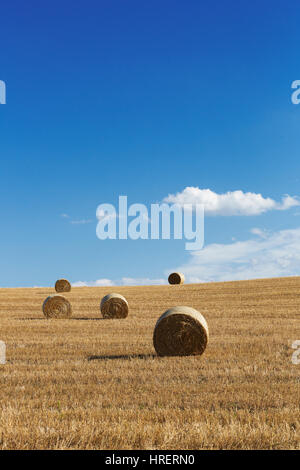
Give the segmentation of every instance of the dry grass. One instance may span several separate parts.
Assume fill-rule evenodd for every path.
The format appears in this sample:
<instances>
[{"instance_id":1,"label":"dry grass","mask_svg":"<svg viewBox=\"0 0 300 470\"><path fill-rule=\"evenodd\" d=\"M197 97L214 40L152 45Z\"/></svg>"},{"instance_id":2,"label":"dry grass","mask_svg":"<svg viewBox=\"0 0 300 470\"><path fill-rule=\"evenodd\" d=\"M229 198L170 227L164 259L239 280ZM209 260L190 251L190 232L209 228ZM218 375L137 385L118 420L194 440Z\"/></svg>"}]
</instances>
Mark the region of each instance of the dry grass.
<instances>
[{"instance_id":1,"label":"dry grass","mask_svg":"<svg viewBox=\"0 0 300 470\"><path fill-rule=\"evenodd\" d=\"M142 449L241 449L300 449L300 367L291 363L291 342L300 338L300 277L246 282L194 285L146 287L121 287L117 290L128 299L131 314L124 320L104 320L100 317L99 300L109 292L109 288L74 288L68 297L73 307L73 318L66 320L45 320L41 308L44 298L55 289L0 289L0 340L6 341L8 363L0 368L0 449ZM206 318L210 331L210 342L203 356L160 358L155 355L152 340L153 329L157 319L166 309L175 305L189 305L199 310Z\"/></svg>"}]
</instances>

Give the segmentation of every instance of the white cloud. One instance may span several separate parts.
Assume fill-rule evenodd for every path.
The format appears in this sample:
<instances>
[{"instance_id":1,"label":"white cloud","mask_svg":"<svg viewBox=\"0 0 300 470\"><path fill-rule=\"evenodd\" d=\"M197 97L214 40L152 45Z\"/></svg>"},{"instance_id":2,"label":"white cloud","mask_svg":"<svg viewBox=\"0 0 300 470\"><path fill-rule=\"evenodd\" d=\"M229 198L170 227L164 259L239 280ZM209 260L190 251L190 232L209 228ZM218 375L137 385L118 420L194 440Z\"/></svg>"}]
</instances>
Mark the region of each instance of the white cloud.
<instances>
[{"instance_id":1,"label":"white cloud","mask_svg":"<svg viewBox=\"0 0 300 470\"><path fill-rule=\"evenodd\" d=\"M158 278L160 279L140 278L131 278L123 277L121 281L123 285L129 285L127 286L133 285L131 286L138 285L162 285L167 283L166 279Z\"/></svg>"},{"instance_id":2,"label":"white cloud","mask_svg":"<svg viewBox=\"0 0 300 470\"><path fill-rule=\"evenodd\" d=\"M72 282L72 287L84 287L88 285L86 282L81 281L77 281L73 283Z\"/></svg>"},{"instance_id":3,"label":"white cloud","mask_svg":"<svg viewBox=\"0 0 300 470\"><path fill-rule=\"evenodd\" d=\"M66 213L62 213L61 215L60 213L60 217L64 219L67 219L70 224L75 225L80 225L92 223L94 221L91 219L72 219L71 216Z\"/></svg>"},{"instance_id":4,"label":"white cloud","mask_svg":"<svg viewBox=\"0 0 300 470\"><path fill-rule=\"evenodd\" d=\"M162 285L167 283L167 279L161 279L139 278L134 278L124 277L120 279L113 281L109 279L101 279L94 281L78 281L72 284L73 287L82 287L87 286L91 287L100 286L106 287L113 286L124 286L147 285Z\"/></svg>"},{"instance_id":5,"label":"white cloud","mask_svg":"<svg viewBox=\"0 0 300 470\"><path fill-rule=\"evenodd\" d=\"M85 287L89 286L90 287L101 286L105 287L106 286L110 286L114 285L113 281L112 281L108 279L99 279L95 281L87 281L89 282L83 281L79 281L72 283L72 286L75 287Z\"/></svg>"},{"instance_id":6,"label":"white cloud","mask_svg":"<svg viewBox=\"0 0 300 470\"><path fill-rule=\"evenodd\" d=\"M92 223L92 220L90 219L82 219L78 220L71 220L70 223L76 225L80 225Z\"/></svg>"},{"instance_id":7,"label":"white cloud","mask_svg":"<svg viewBox=\"0 0 300 470\"><path fill-rule=\"evenodd\" d=\"M94 284L96 286L111 286L113 285L113 281L112 281L108 279L98 279L100 280L96 280Z\"/></svg>"},{"instance_id":8,"label":"white cloud","mask_svg":"<svg viewBox=\"0 0 300 470\"><path fill-rule=\"evenodd\" d=\"M300 202L298 198L294 196L294 197L288 195L284 195L282 199L282 203L277 205L277 210L287 210L291 208L292 207L299 206L300 204Z\"/></svg>"},{"instance_id":9,"label":"white cloud","mask_svg":"<svg viewBox=\"0 0 300 470\"><path fill-rule=\"evenodd\" d=\"M243 241L236 241L230 244L211 244L206 246L203 250L196 252L190 252L190 259L185 265L177 267L176 270L184 273L188 282L201 282L218 281L241 280L246 279L300 275L300 228L269 233L264 231L255 230L257 237Z\"/></svg>"},{"instance_id":10,"label":"white cloud","mask_svg":"<svg viewBox=\"0 0 300 470\"><path fill-rule=\"evenodd\" d=\"M268 236L268 232L265 230L258 228L252 228L250 232L253 234L258 236L262 238L267 238Z\"/></svg>"},{"instance_id":11,"label":"white cloud","mask_svg":"<svg viewBox=\"0 0 300 470\"><path fill-rule=\"evenodd\" d=\"M232 191L222 194L218 194L208 189L201 189L198 187L186 187L183 191L175 194L169 194L163 202L174 203L181 205L186 204L203 204L205 207L205 214L208 215L234 216L243 215L249 216L254 215L258 215L270 210L286 210L292 207L299 206L300 202L297 197L292 197L288 195L284 195L281 202L277 202L270 198L264 198L261 194L248 192L246 193L240 190Z\"/></svg>"}]
</instances>

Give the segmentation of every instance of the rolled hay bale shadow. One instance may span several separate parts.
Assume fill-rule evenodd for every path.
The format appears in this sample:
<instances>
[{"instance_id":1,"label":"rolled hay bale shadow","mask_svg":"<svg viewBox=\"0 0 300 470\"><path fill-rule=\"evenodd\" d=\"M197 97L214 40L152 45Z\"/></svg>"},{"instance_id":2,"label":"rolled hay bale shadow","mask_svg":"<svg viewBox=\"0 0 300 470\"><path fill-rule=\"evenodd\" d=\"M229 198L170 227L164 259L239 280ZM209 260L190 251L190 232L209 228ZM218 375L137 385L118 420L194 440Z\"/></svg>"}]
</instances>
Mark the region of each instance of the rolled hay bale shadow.
<instances>
[{"instance_id":1,"label":"rolled hay bale shadow","mask_svg":"<svg viewBox=\"0 0 300 470\"><path fill-rule=\"evenodd\" d=\"M176 306L166 311L158 320L155 326L153 337L154 348L159 356L177 356L202 355L205 350L208 343L209 335L208 326L206 321L202 314L193 308L184 306Z\"/></svg>"},{"instance_id":2,"label":"rolled hay bale shadow","mask_svg":"<svg viewBox=\"0 0 300 470\"><path fill-rule=\"evenodd\" d=\"M42 310L46 318L60 318L58 319L66 318L70 318L72 315L72 308L70 302L64 297L60 295L54 295L46 298L43 304Z\"/></svg>"},{"instance_id":3,"label":"rolled hay bale shadow","mask_svg":"<svg viewBox=\"0 0 300 470\"><path fill-rule=\"evenodd\" d=\"M179 284L183 284L185 280L185 278L183 274L178 272L174 272L169 275L168 280L169 284L174 285Z\"/></svg>"},{"instance_id":4,"label":"rolled hay bale shadow","mask_svg":"<svg viewBox=\"0 0 300 470\"><path fill-rule=\"evenodd\" d=\"M55 288L56 292L60 293L63 292L70 292L71 290L71 286L70 282L66 279L58 279L55 284Z\"/></svg>"},{"instance_id":5,"label":"rolled hay bale shadow","mask_svg":"<svg viewBox=\"0 0 300 470\"><path fill-rule=\"evenodd\" d=\"M112 293L105 296L101 301L100 306L100 310L102 314L103 318L112 319L120 319L128 317L128 311L129 309L127 300L121 295L117 293Z\"/></svg>"}]
</instances>

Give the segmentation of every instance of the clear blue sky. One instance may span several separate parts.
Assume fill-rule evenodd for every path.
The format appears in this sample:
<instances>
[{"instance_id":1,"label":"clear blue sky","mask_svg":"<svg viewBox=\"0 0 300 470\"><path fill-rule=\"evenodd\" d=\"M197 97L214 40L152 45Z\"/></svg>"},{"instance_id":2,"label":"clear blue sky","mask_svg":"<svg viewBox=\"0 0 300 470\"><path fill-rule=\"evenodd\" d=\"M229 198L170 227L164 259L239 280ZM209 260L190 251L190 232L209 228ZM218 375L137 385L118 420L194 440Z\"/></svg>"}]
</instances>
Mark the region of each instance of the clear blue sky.
<instances>
[{"instance_id":1,"label":"clear blue sky","mask_svg":"<svg viewBox=\"0 0 300 470\"><path fill-rule=\"evenodd\" d=\"M162 279L170 269L195 264L184 248L184 241L101 241L96 238L96 208L101 202L116 203L119 195L128 195L129 202L149 204L193 186L220 194L237 190L256 193L279 202L284 194L299 196L300 166L299 149L300 107L291 104L291 82L300 78L299 57L300 30L299 23L300 5L291 1L155 1L50 1L12 1L0 6L1 25L0 34L1 53L0 78L7 84L7 105L0 105L0 202L1 206L0 286L51 286L58 277L65 276L72 281L120 280L124 277ZM206 218L205 246L233 245L236 241L245 243L242 262L248 268L260 263L261 251L275 244L277 248L272 256L282 256L281 264L291 262L281 270L269 259L269 275L300 274L300 263L292 262L293 250L298 250L299 209L295 207L288 210L271 210L256 216L214 216ZM210 277L203 276L204 265L192 268L195 277L205 280L221 280L220 268L226 279L235 278L231 257L220 267L207 258ZM249 270L249 277L264 275L264 269ZM249 256L251 242L258 244L256 254ZM253 228L259 228L265 235L253 234Z\"/></svg>"}]
</instances>

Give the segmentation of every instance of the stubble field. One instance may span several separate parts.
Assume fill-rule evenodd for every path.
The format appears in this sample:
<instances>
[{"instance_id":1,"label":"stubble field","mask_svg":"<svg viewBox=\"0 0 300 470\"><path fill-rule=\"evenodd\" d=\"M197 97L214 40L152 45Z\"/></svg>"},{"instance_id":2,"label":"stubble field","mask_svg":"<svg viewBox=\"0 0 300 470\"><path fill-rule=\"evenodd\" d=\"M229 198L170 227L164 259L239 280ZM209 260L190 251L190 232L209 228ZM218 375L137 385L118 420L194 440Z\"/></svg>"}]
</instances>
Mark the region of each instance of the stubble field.
<instances>
[{"instance_id":1,"label":"stubble field","mask_svg":"<svg viewBox=\"0 0 300 470\"><path fill-rule=\"evenodd\" d=\"M300 338L300 278L287 278L238 282L173 286L94 288L73 288L71 293L64 294L73 305L73 317L68 320L45 320L41 308L43 301L55 289L0 289L0 339L7 344L7 364L0 366L0 449L300 449L300 366L292 363L292 342ZM206 318L210 331L210 342L203 356L162 358L156 356L152 341L153 330L157 319L168 307L185 304L198 309ZM130 310L128 318L123 320L105 320L100 317L99 304L102 297L111 291L122 293L129 302Z\"/></svg>"}]
</instances>

